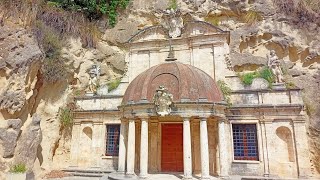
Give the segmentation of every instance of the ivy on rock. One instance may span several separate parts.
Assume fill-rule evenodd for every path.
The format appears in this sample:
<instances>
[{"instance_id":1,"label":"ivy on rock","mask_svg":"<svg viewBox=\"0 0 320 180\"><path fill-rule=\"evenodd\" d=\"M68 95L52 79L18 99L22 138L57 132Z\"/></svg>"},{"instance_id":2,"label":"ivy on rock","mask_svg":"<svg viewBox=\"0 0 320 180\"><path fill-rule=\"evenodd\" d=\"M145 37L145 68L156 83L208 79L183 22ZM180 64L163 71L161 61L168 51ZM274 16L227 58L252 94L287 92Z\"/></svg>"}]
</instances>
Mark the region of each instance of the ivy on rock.
<instances>
[{"instance_id":1,"label":"ivy on rock","mask_svg":"<svg viewBox=\"0 0 320 180\"><path fill-rule=\"evenodd\" d=\"M108 15L109 26L114 27L116 23L117 17L118 15L117 10L121 9L125 9L128 5L130 0L51 0L47 3L54 6L63 8L64 9L70 11L80 11L84 13L91 20L95 20L100 18L104 15Z\"/></svg>"}]
</instances>

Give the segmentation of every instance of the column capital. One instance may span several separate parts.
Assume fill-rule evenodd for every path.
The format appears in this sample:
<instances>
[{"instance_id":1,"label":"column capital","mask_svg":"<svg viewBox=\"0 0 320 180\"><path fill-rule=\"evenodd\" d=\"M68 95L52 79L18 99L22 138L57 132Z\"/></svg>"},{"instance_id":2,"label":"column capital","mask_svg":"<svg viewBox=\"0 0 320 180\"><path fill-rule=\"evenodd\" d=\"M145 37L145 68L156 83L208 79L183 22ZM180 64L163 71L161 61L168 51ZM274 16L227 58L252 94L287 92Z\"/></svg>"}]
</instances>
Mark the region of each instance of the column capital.
<instances>
[{"instance_id":1,"label":"column capital","mask_svg":"<svg viewBox=\"0 0 320 180\"><path fill-rule=\"evenodd\" d=\"M137 120L133 119L128 119L128 122L135 122Z\"/></svg>"},{"instance_id":2,"label":"column capital","mask_svg":"<svg viewBox=\"0 0 320 180\"><path fill-rule=\"evenodd\" d=\"M221 123L227 123L228 121L226 117L218 117L218 122Z\"/></svg>"},{"instance_id":3,"label":"column capital","mask_svg":"<svg viewBox=\"0 0 320 180\"><path fill-rule=\"evenodd\" d=\"M148 121L149 120L149 116L140 116L136 117L138 118L142 121Z\"/></svg>"},{"instance_id":4,"label":"column capital","mask_svg":"<svg viewBox=\"0 0 320 180\"><path fill-rule=\"evenodd\" d=\"M199 116L200 121L207 121L209 117L203 116Z\"/></svg>"},{"instance_id":5,"label":"column capital","mask_svg":"<svg viewBox=\"0 0 320 180\"><path fill-rule=\"evenodd\" d=\"M190 121L191 117L182 117L183 121Z\"/></svg>"}]
</instances>

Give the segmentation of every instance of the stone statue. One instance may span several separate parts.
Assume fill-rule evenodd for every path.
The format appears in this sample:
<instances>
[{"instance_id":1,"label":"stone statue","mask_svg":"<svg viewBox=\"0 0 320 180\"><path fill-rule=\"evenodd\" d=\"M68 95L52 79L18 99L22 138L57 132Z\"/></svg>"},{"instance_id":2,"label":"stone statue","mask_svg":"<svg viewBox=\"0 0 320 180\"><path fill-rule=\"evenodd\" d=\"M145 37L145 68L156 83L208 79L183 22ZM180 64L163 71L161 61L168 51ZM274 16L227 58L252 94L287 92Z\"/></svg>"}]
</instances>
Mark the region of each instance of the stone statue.
<instances>
[{"instance_id":1,"label":"stone statue","mask_svg":"<svg viewBox=\"0 0 320 180\"><path fill-rule=\"evenodd\" d=\"M167 10L162 13L164 13L163 17L164 21L163 20L162 26L168 30L169 32L169 37L171 38L175 38L181 36L181 30L183 27L183 19L181 18L181 14L179 10L169 9L167 9Z\"/></svg>"},{"instance_id":2,"label":"stone statue","mask_svg":"<svg viewBox=\"0 0 320 180\"><path fill-rule=\"evenodd\" d=\"M163 86L159 86L159 87L156 91L153 97L153 101L155 105L155 109L158 115L163 116L167 115L171 113L171 109L173 104L173 95L168 92L167 88L166 88Z\"/></svg>"},{"instance_id":3,"label":"stone statue","mask_svg":"<svg viewBox=\"0 0 320 180\"><path fill-rule=\"evenodd\" d=\"M97 88L100 75L100 67L96 65L92 65L92 66L88 73L89 75L89 86L88 88L90 93L96 94L97 92Z\"/></svg>"},{"instance_id":4,"label":"stone statue","mask_svg":"<svg viewBox=\"0 0 320 180\"><path fill-rule=\"evenodd\" d=\"M272 72L275 77L275 83L282 83L283 81L283 73L281 69L281 63L274 50L271 50L269 55L268 53L267 55L268 63L268 67L270 68Z\"/></svg>"}]
</instances>

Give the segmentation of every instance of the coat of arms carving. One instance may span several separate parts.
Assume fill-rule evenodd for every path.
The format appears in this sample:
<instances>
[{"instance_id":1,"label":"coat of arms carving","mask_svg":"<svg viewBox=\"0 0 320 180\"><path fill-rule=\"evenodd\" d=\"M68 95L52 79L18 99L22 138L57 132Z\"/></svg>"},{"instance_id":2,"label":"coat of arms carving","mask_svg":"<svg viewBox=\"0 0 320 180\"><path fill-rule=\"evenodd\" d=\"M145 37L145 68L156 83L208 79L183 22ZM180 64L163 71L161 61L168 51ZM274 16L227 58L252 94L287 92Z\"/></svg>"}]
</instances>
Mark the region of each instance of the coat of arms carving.
<instances>
[{"instance_id":1,"label":"coat of arms carving","mask_svg":"<svg viewBox=\"0 0 320 180\"><path fill-rule=\"evenodd\" d=\"M173 105L173 95L168 92L167 88L166 88L163 86L159 86L159 87L156 91L153 97L153 101L155 105L155 109L158 115L163 116L167 115L171 113L171 109Z\"/></svg>"},{"instance_id":2,"label":"coat of arms carving","mask_svg":"<svg viewBox=\"0 0 320 180\"><path fill-rule=\"evenodd\" d=\"M181 16L181 12L179 10L167 9L168 10L164 11L163 16L162 16L164 21L162 22L162 26L166 29L168 30L169 37L171 38L175 38L181 36L181 31L183 27L183 20Z\"/></svg>"}]
</instances>

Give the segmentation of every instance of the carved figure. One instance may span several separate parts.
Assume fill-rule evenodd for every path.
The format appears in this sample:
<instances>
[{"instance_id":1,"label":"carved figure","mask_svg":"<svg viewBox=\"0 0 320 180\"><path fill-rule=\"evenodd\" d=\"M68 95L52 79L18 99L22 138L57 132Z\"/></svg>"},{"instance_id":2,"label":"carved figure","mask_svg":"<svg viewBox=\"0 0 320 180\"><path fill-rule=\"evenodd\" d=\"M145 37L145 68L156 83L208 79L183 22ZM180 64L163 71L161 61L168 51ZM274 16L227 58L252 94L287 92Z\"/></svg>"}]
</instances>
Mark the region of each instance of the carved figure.
<instances>
[{"instance_id":1,"label":"carved figure","mask_svg":"<svg viewBox=\"0 0 320 180\"><path fill-rule=\"evenodd\" d=\"M270 54L267 54L268 64L268 66L271 70L275 77L275 83L282 83L283 81L283 73L281 69L281 63L274 50L272 50L271 49Z\"/></svg>"},{"instance_id":2,"label":"carved figure","mask_svg":"<svg viewBox=\"0 0 320 180\"><path fill-rule=\"evenodd\" d=\"M155 109L158 115L163 116L167 115L171 113L171 109L173 104L173 95L168 92L167 88L166 88L163 86L159 86L159 87L156 91L153 97L153 101L155 105Z\"/></svg>"},{"instance_id":3,"label":"carved figure","mask_svg":"<svg viewBox=\"0 0 320 180\"><path fill-rule=\"evenodd\" d=\"M92 66L88 73L89 75L89 92L96 94L97 92L98 81L100 76L100 67L96 65L92 65Z\"/></svg>"},{"instance_id":4,"label":"carved figure","mask_svg":"<svg viewBox=\"0 0 320 180\"><path fill-rule=\"evenodd\" d=\"M181 30L183 27L183 19L181 18L181 14L179 10L169 9L167 9L167 10L162 13L164 13L163 17L164 21L163 20L162 26L168 30L169 32L169 37L174 38L181 36Z\"/></svg>"}]
</instances>

